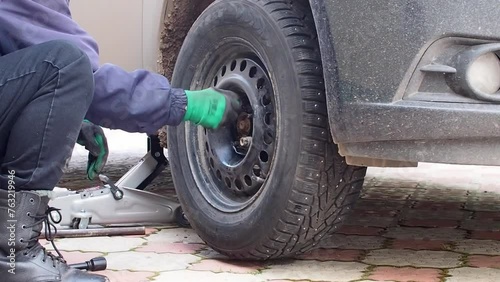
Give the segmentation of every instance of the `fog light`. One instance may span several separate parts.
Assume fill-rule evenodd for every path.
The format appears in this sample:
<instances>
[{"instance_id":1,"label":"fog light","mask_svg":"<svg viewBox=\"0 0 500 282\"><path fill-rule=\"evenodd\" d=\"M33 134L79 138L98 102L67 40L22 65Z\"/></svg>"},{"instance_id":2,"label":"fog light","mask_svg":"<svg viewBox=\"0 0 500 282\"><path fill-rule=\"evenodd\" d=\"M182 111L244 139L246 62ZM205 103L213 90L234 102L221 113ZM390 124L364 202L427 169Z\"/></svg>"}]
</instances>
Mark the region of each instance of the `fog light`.
<instances>
[{"instance_id":1,"label":"fog light","mask_svg":"<svg viewBox=\"0 0 500 282\"><path fill-rule=\"evenodd\" d=\"M472 46L458 53L452 57L450 65L455 68L455 72L445 74L446 82L454 92L471 98L491 102L500 103L500 88L500 60L498 56L500 53L500 43L490 43Z\"/></svg>"},{"instance_id":2,"label":"fog light","mask_svg":"<svg viewBox=\"0 0 500 282\"><path fill-rule=\"evenodd\" d=\"M500 59L495 53L489 52L478 57L469 67L467 74L467 80L470 86L476 90L488 94L493 94L497 93L500 89Z\"/></svg>"}]
</instances>

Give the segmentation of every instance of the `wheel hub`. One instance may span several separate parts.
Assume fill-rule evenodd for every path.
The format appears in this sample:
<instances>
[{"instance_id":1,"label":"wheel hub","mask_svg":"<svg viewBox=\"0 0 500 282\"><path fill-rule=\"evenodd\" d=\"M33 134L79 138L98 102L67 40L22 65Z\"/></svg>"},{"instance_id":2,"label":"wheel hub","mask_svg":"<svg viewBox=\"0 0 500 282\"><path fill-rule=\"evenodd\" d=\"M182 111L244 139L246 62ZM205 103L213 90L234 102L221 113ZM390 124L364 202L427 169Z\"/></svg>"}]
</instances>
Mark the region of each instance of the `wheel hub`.
<instances>
[{"instance_id":1,"label":"wheel hub","mask_svg":"<svg viewBox=\"0 0 500 282\"><path fill-rule=\"evenodd\" d=\"M242 112L235 123L216 130L205 130L200 143L204 145L202 156L209 165L204 173L218 190L219 194L233 201L242 202L247 201L259 191L268 176L275 148L274 139L276 135L274 100L274 94L270 79L262 67L252 59L237 59L224 64L218 71L213 80L213 87L230 90L236 92L242 101Z\"/></svg>"},{"instance_id":2,"label":"wheel hub","mask_svg":"<svg viewBox=\"0 0 500 282\"><path fill-rule=\"evenodd\" d=\"M244 112L240 114L237 121L237 127L238 135L242 137L245 137L250 135L251 134L252 124L251 115L245 112Z\"/></svg>"}]
</instances>

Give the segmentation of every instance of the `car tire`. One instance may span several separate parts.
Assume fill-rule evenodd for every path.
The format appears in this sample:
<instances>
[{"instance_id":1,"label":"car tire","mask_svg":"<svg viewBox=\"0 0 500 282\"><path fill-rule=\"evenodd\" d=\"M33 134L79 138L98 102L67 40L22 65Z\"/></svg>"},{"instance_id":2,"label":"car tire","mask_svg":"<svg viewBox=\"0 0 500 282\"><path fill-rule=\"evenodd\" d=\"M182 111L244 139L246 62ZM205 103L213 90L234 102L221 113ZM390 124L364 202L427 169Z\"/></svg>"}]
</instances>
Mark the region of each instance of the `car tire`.
<instances>
[{"instance_id":1,"label":"car tire","mask_svg":"<svg viewBox=\"0 0 500 282\"><path fill-rule=\"evenodd\" d=\"M244 259L267 259L293 256L314 248L320 240L339 227L359 196L367 168L347 165L330 136L321 59L313 20L307 8L294 1L222 0L214 3L201 14L188 34L178 57L172 81L173 86L186 89L201 89L214 86L235 91L246 101L248 114L231 127L214 130L206 130L189 123L168 128L168 145L173 179L179 199L192 227L209 246L230 257ZM247 138L247 148L239 148L242 138ZM247 128L242 134L240 128Z\"/></svg>"}]
</instances>

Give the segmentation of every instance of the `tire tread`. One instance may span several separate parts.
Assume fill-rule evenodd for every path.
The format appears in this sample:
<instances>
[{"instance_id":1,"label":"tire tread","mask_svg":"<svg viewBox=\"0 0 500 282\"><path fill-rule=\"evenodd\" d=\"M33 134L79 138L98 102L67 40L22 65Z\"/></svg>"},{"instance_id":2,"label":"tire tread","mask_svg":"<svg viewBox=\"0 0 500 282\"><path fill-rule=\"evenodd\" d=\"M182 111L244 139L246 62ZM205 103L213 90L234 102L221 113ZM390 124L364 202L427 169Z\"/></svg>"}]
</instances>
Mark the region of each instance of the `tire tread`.
<instances>
[{"instance_id":1,"label":"tire tread","mask_svg":"<svg viewBox=\"0 0 500 282\"><path fill-rule=\"evenodd\" d=\"M367 168L350 166L346 164L345 159L338 154L338 149L331 139L328 122L328 117L321 60L314 22L308 6L302 6L300 2L289 0L251 0L260 4L271 16L275 22L281 29L292 51L302 93L303 107L303 135L301 139L302 148L295 178L287 208L275 228L270 232L268 238L253 248L236 254L232 252L227 255L234 257L262 260L273 258L293 256L307 251L317 246L319 241L337 229L345 218L345 214L351 209L360 194L365 174Z\"/></svg>"}]
</instances>

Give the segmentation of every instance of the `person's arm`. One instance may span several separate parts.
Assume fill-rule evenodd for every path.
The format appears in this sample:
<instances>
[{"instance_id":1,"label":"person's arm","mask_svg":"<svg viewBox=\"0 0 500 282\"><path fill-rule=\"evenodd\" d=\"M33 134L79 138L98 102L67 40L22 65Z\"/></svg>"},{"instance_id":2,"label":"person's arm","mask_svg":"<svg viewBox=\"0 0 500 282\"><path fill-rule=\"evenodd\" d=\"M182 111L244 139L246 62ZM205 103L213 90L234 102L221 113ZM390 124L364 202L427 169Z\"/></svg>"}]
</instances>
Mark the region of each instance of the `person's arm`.
<instances>
[{"instance_id":1,"label":"person's arm","mask_svg":"<svg viewBox=\"0 0 500 282\"><path fill-rule=\"evenodd\" d=\"M6 54L25 47L52 40L61 39L69 41L75 44L88 55L92 63L95 81L95 92L94 99L86 118L96 124L113 129L120 129L131 132L141 132L153 134L164 125L178 125L182 120L185 113L187 100L185 92L180 89L172 89L166 77L144 70L139 70L132 72L128 72L117 66L109 64L99 66L99 55L97 42L72 19L67 0L1 0L0 5L0 53Z\"/></svg>"}]
</instances>

